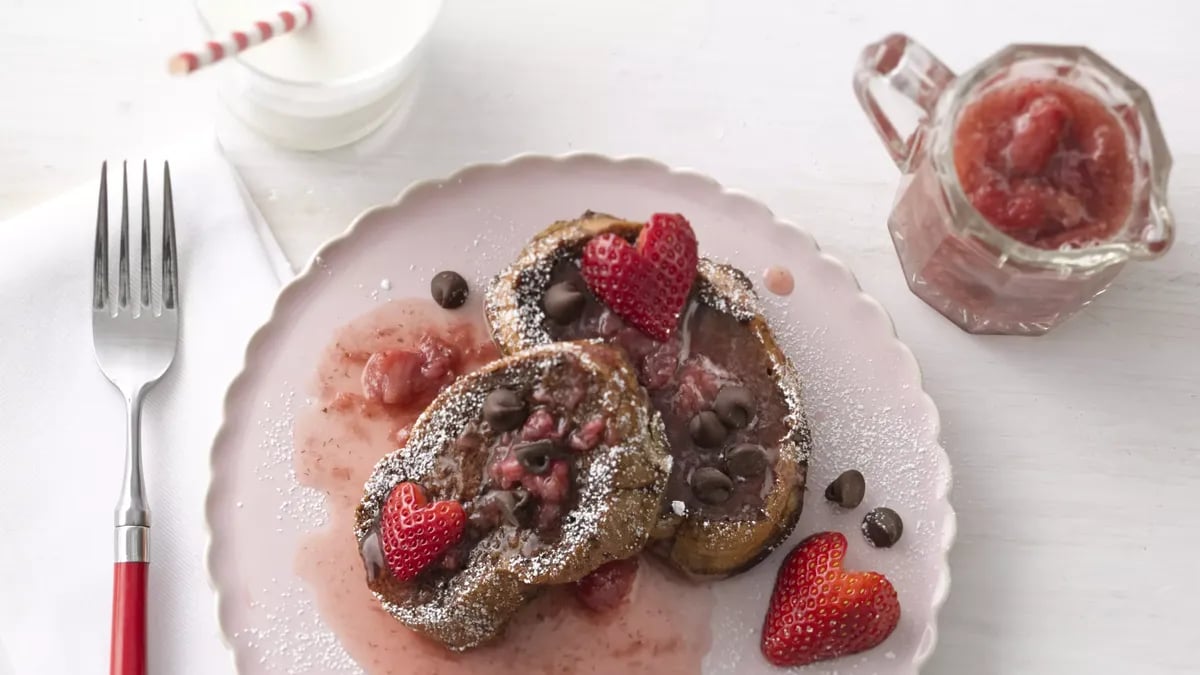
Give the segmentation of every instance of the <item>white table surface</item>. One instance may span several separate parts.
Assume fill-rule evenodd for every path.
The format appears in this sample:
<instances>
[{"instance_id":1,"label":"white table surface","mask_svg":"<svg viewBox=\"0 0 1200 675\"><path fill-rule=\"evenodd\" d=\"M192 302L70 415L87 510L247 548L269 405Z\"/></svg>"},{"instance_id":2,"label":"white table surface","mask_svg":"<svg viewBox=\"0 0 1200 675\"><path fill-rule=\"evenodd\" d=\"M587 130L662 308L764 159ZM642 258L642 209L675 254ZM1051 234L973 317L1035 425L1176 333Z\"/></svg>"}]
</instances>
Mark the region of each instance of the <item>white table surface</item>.
<instances>
[{"instance_id":1,"label":"white table surface","mask_svg":"<svg viewBox=\"0 0 1200 675\"><path fill-rule=\"evenodd\" d=\"M1125 3L1031 0L728 2L609 0L599 2L450 0L432 39L428 83L404 127L359 147L309 156L270 149L229 120L214 99L211 72L182 82L164 76L165 56L201 35L187 0L83 2L6 0L0 10L0 220L93 177L102 158L140 157L139 150L217 126L235 164L292 260L300 263L363 208L391 198L410 181L447 174L463 164L500 159L520 152L638 154L697 169L764 199L777 212L811 230L827 251L848 263L867 292L882 300L925 369L926 385L941 409L945 443L954 464L959 536L951 558L953 583L930 673L1187 673L1200 671L1200 581L1200 192L1199 4L1186 0ZM1128 268L1111 292L1051 336L1033 339L968 336L908 293L884 225L898 176L850 92L850 71L860 46L896 29L916 35L954 68L966 68L1009 41L1088 43L1139 80L1151 91L1176 161L1169 195L1181 229L1174 250L1160 262Z\"/></svg>"}]
</instances>

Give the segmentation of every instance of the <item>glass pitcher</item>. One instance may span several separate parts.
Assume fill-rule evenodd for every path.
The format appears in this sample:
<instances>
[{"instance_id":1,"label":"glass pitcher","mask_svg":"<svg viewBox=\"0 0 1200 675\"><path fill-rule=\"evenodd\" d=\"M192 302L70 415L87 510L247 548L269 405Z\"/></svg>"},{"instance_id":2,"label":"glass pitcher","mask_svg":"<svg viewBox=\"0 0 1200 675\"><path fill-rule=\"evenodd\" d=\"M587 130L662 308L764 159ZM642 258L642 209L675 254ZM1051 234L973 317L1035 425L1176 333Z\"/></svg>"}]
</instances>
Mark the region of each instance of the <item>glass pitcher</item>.
<instances>
[{"instance_id":1,"label":"glass pitcher","mask_svg":"<svg viewBox=\"0 0 1200 675\"><path fill-rule=\"evenodd\" d=\"M1037 336L1060 324L1105 290L1129 260L1148 260L1161 256L1171 245L1174 227L1165 192L1172 160L1147 93L1135 82L1087 48L1070 46L1010 45L959 77L923 47L905 35L892 35L864 49L853 78L857 98L903 175L888 226L908 284L913 292L967 332ZM1007 84L1054 80L1075 88L1099 101L1123 131L1132 177L1130 204L1122 222L1102 239L1087 245L1066 244L1050 249L1022 242L991 223L969 200L955 167L955 131L965 106ZM914 103L917 118L915 131L903 135L897 128L899 119Z\"/></svg>"}]
</instances>

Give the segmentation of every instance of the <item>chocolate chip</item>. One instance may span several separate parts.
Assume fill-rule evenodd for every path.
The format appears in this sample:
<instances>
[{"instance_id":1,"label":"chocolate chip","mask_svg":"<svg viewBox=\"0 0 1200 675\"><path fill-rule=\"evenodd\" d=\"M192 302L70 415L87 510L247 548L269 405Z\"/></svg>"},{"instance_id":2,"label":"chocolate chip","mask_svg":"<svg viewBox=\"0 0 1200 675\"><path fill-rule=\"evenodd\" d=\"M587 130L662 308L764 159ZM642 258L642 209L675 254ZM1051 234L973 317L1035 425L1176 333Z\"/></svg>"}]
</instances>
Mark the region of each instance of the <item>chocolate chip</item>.
<instances>
[{"instance_id":1,"label":"chocolate chip","mask_svg":"<svg viewBox=\"0 0 1200 675\"><path fill-rule=\"evenodd\" d=\"M469 289L467 281L457 272L447 270L440 272L431 279L430 287L433 298L438 305L447 309L454 309L460 307L465 303L468 296Z\"/></svg>"},{"instance_id":2,"label":"chocolate chip","mask_svg":"<svg viewBox=\"0 0 1200 675\"><path fill-rule=\"evenodd\" d=\"M490 531L502 523L515 526L519 524L515 514L518 506L518 497L513 490L494 490L485 493L476 498L469 509L468 521L472 526L481 531Z\"/></svg>"},{"instance_id":3,"label":"chocolate chip","mask_svg":"<svg viewBox=\"0 0 1200 675\"><path fill-rule=\"evenodd\" d=\"M728 500L732 492L733 486L732 480L724 473L717 469L710 467L701 467L693 471L690 481L691 486L696 498L705 503L714 505L723 503Z\"/></svg>"},{"instance_id":4,"label":"chocolate chip","mask_svg":"<svg viewBox=\"0 0 1200 675\"><path fill-rule=\"evenodd\" d=\"M567 324L572 322L580 316L586 302L586 296L574 281L568 280L550 285L543 297L542 304L545 314L552 320L559 324Z\"/></svg>"},{"instance_id":5,"label":"chocolate chip","mask_svg":"<svg viewBox=\"0 0 1200 675\"><path fill-rule=\"evenodd\" d=\"M529 493L524 487L517 487L511 491L516 497L516 501L513 507L514 511L518 511L527 505L534 503Z\"/></svg>"},{"instance_id":6,"label":"chocolate chip","mask_svg":"<svg viewBox=\"0 0 1200 675\"><path fill-rule=\"evenodd\" d=\"M754 400L749 390L740 386L726 386L719 391L714 401L713 407L720 420L728 427L732 429L741 429L746 427L754 417Z\"/></svg>"},{"instance_id":7,"label":"chocolate chip","mask_svg":"<svg viewBox=\"0 0 1200 675\"><path fill-rule=\"evenodd\" d=\"M383 575L386 569L386 563L377 531L372 530L365 537L360 547L360 554L363 561L366 574L367 583L372 584Z\"/></svg>"},{"instance_id":8,"label":"chocolate chip","mask_svg":"<svg viewBox=\"0 0 1200 675\"><path fill-rule=\"evenodd\" d=\"M726 453L726 466L731 474L742 477L751 477L758 476L764 473L768 464L768 459L766 451L761 445L745 443L736 446Z\"/></svg>"},{"instance_id":9,"label":"chocolate chip","mask_svg":"<svg viewBox=\"0 0 1200 675\"><path fill-rule=\"evenodd\" d=\"M486 397L483 404L483 417L494 431L502 432L515 429L523 423L528 415L527 404L523 397L516 391L506 388L499 388L490 392Z\"/></svg>"},{"instance_id":10,"label":"chocolate chip","mask_svg":"<svg viewBox=\"0 0 1200 675\"><path fill-rule=\"evenodd\" d=\"M532 474L539 475L546 473L550 468L553 459L558 453L557 449L552 441L544 439L521 444L514 447L514 454L522 466Z\"/></svg>"},{"instance_id":11,"label":"chocolate chip","mask_svg":"<svg viewBox=\"0 0 1200 675\"><path fill-rule=\"evenodd\" d=\"M901 537L903 530L902 521L898 513L888 507L877 507L866 514L862 522L861 530L874 547L888 548L895 544Z\"/></svg>"},{"instance_id":12,"label":"chocolate chip","mask_svg":"<svg viewBox=\"0 0 1200 675\"><path fill-rule=\"evenodd\" d=\"M693 441L701 448L719 448L727 438L728 431L714 412L710 411L702 411L693 416L689 422L689 432Z\"/></svg>"},{"instance_id":13,"label":"chocolate chip","mask_svg":"<svg viewBox=\"0 0 1200 675\"><path fill-rule=\"evenodd\" d=\"M861 472L852 469L844 472L828 485L825 491L825 498L844 508L855 508L861 503L865 494L865 480Z\"/></svg>"}]
</instances>

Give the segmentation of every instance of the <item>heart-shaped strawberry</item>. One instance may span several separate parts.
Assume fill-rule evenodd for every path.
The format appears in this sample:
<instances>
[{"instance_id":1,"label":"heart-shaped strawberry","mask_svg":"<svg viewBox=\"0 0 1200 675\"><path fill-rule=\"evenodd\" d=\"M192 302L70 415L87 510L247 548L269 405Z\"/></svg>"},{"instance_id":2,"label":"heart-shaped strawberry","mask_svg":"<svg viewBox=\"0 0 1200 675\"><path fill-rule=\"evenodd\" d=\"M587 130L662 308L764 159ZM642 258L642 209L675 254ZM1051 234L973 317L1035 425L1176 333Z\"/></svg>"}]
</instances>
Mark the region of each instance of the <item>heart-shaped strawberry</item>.
<instances>
[{"instance_id":1,"label":"heart-shaped strawberry","mask_svg":"<svg viewBox=\"0 0 1200 675\"><path fill-rule=\"evenodd\" d=\"M465 511L460 503L453 501L440 501L429 505L420 486L410 482L402 482L395 487L386 501L380 521L380 540L385 559L393 577L400 581L410 580L439 559L461 538L466 524Z\"/></svg>"},{"instance_id":2,"label":"heart-shaped strawberry","mask_svg":"<svg viewBox=\"0 0 1200 675\"><path fill-rule=\"evenodd\" d=\"M797 666L864 651L882 643L897 626L900 616L900 607L895 589L883 575L875 572L845 572L842 566L847 544L845 537L838 532L822 532L809 537L791 551L780 568L764 624L761 646L764 656L772 663L781 666Z\"/></svg>"},{"instance_id":3,"label":"heart-shaped strawberry","mask_svg":"<svg viewBox=\"0 0 1200 675\"><path fill-rule=\"evenodd\" d=\"M601 234L590 240L583 250L581 269L583 276L593 293L613 311L631 324L654 339L666 341L676 328L695 277L698 260L697 241L689 223L681 214L654 214L640 232L634 245L613 233Z\"/></svg>"}]
</instances>

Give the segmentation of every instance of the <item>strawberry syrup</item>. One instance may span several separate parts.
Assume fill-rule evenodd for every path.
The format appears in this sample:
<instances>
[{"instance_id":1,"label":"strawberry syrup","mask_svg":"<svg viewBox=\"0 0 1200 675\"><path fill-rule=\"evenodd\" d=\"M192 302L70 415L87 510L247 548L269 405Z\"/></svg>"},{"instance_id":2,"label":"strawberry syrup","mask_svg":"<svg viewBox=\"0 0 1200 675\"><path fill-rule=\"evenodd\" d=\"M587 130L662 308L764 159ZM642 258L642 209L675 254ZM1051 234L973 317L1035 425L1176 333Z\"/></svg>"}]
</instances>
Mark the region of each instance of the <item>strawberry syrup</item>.
<instances>
[{"instance_id":1,"label":"strawberry syrup","mask_svg":"<svg viewBox=\"0 0 1200 675\"><path fill-rule=\"evenodd\" d=\"M312 391L313 403L296 417L295 458L298 481L325 493L329 525L308 535L298 554L297 572L314 594L323 622L335 633L348 653L371 675L424 674L428 675L519 674L697 673L710 642L712 591L671 577L648 560L642 560L631 595L619 608L600 614L584 609L568 589L551 589L520 612L498 643L457 655L411 631L387 615L368 591L353 531L354 511L362 495L362 487L378 460L400 445L399 439L437 392L436 387L405 405L388 405L363 397L362 372L371 354L385 350L418 349L423 338L435 337L454 350L454 369L448 378L475 369L496 356L476 302L450 313L425 300L390 302L340 329L320 361Z\"/></svg>"},{"instance_id":2,"label":"strawberry syrup","mask_svg":"<svg viewBox=\"0 0 1200 675\"><path fill-rule=\"evenodd\" d=\"M1121 124L1099 99L1066 83L1053 80L1020 81L987 91L963 110L955 132L954 153L959 182L972 203L992 224L1017 240L1045 249L1086 246L1109 238L1121 228L1129 212L1133 194L1134 169Z\"/></svg>"}]
</instances>

